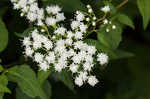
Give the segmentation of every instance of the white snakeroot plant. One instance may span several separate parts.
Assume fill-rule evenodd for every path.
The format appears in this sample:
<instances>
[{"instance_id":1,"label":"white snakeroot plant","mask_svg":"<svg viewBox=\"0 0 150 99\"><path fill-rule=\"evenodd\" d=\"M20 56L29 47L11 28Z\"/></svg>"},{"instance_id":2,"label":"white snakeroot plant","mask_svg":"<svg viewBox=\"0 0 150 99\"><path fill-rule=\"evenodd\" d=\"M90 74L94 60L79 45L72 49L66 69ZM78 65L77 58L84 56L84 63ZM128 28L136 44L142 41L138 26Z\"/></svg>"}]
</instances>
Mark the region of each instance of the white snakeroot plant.
<instances>
[{"instance_id":1,"label":"white snakeroot plant","mask_svg":"<svg viewBox=\"0 0 150 99\"><path fill-rule=\"evenodd\" d=\"M60 7L58 5L54 5L48 6L44 9L43 8L39 8L37 3L36 0L11 0L14 6L14 9L18 9L21 10L21 16L26 16L26 17L30 22L34 22L34 24L37 28L34 29L28 37L24 37L23 44L23 45L25 49L25 55L31 58L37 63L40 68L40 70L44 70L45 72L49 69L53 69L53 67L56 72L60 72L64 69L70 70L75 77L75 84L81 87L84 83L88 83L92 86L94 86L99 82L97 78L91 74L91 73L93 69L96 65L96 63L103 65L107 63L109 58L107 54L97 51L96 47L88 44L84 42L84 37L87 35L89 27L95 27L96 25L96 21L97 19L90 5L87 5L88 10L88 14L85 14L80 11L76 11L75 16L70 25L70 29L65 28L63 24L59 24L60 21L64 21L65 19L64 13L62 12ZM109 6L106 6L100 10L106 12L110 11L110 10ZM109 20L105 19L103 24L108 24ZM113 24L112 29L114 29L117 27ZM51 32L49 28L53 29Z\"/></svg>"}]
</instances>

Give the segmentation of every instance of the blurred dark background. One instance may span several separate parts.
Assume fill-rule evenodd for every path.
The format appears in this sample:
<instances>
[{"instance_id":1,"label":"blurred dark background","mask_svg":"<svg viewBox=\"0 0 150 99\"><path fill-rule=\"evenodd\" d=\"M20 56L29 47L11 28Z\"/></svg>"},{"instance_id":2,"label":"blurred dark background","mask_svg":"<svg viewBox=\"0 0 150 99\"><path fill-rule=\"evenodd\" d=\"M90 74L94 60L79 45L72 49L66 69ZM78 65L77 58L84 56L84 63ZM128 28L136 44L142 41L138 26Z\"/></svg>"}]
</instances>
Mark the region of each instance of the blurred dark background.
<instances>
[{"instance_id":1,"label":"blurred dark background","mask_svg":"<svg viewBox=\"0 0 150 99\"><path fill-rule=\"evenodd\" d=\"M75 91L72 91L61 82L56 80L49 79L52 84L52 99L150 99L150 44L150 25L148 25L148 27L145 31L143 28L142 18L140 14L136 5L135 0L131 1L132 0L119 10L125 13L132 18L134 22L135 28L134 30L129 27L124 27L122 37L123 35L123 39L118 48L132 53L135 55L132 57L119 59L110 61L110 62L107 67L99 72L98 74L99 79L100 77L100 83L93 88L88 85L85 85L79 88L80 87L75 86ZM5 0L0 0L0 10L6 9L4 13L3 11L3 15L2 17L5 24L9 32L9 40L7 48L1 54L0 52L0 57L3 61L2 64L7 68L11 67L14 64L21 64L23 61L23 56L22 54L23 50L21 47L21 43L20 38L15 35L16 31L18 33L22 33L27 27L28 29L28 22L25 18L21 18L19 15L19 11L16 11L12 9L12 7L11 3ZM4 99L15 99L15 93L16 93L14 88L15 84L10 83L9 86L13 90L12 94L6 94ZM90 3L96 10L97 6L99 6L96 2L96 0L92 1L93 0L82 0L83 4ZM119 0L118 1L116 0L116 4ZM24 98L19 98L22 99Z\"/></svg>"}]
</instances>

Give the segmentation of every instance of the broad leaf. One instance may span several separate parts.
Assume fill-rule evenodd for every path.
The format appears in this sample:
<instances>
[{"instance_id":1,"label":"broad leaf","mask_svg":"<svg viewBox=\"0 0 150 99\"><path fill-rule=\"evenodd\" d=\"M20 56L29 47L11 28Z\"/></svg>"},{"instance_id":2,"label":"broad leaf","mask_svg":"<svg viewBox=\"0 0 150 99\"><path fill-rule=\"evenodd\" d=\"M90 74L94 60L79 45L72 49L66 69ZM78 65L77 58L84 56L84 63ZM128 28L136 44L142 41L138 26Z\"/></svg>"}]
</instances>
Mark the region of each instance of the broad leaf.
<instances>
[{"instance_id":1,"label":"broad leaf","mask_svg":"<svg viewBox=\"0 0 150 99\"><path fill-rule=\"evenodd\" d=\"M8 43L8 32L6 27L5 26L5 25L2 20L0 16L0 52L2 52L6 47Z\"/></svg>"},{"instance_id":2,"label":"broad leaf","mask_svg":"<svg viewBox=\"0 0 150 99\"><path fill-rule=\"evenodd\" d=\"M138 7L141 14L143 18L143 23L144 25L143 24L145 30L150 20L150 0L137 0Z\"/></svg>"},{"instance_id":3,"label":"broad leaf","mask_svg":"<svg viewBox=\"0 0 150 99\"><path fill-rule=\"evenodd\" d=\"M110 26L106 27L106 26L101 28L97 33L98 39L102 44L109 48L113 49L113 50L117 48L119 45L122 39L122 30L120 26L118 25L116 25L116 29L112 29L112 27L108 27ZM106 29L108 28L110 31L108 32L106 32Z\"/></svg>"},{"instance_id":4,"label":"broad leaf","mask_svg":"<svg viewBox=\"0 0 150 99\"><path fill-rule=\"evenodd\" d=\"M33 98L37 97L38 96L42 97L40 98L43 99L47 99L46 95L45 94L40 85L40 83L36 77L35 73L34 72L29 66L25 65L20 65L22 66L16 66L12 68L11 67L8 71L8 76L11 81L16 82L17 82L19 87L24 93Z\"/></svg>"},{"instance_id":5,"label":"broad leaf","mask_svg":"<svg viewBox=\"0 0 150 99\"><path fill-rule=\"evenodd\" d=\"M38 79L41 85L43 85L43 84L50 74L51 74L52 70L42 71L43 70L39 71L38 72L37 79Z\"/></svg>"},{"instance_id":6,"label":"broad leaf","mask_svg":"<svg viewBox=\"0 0 150 99\"><path fill-rule=\"evenodd\" d=\"M123 14L119 14L118 17L118 21L122 23L123 24L127 25L134 29L135 28L133 22L132 21L127 15Z\"/></svg>"},{"instance_id":7,"label":"broad leaf","mask_svg":"<svg viewBox=\"0 0 150 99\"><path fill-rule=\"evenodd\" d=\"M74 91L74 85L73 80L71 75L73 75L71 73L65 70L59 73L56 73L56 75L59 79L60 80L71 90Z\"/></svg>"},{"instance_id":8,"label":"broad leaf","mask_svg":"<svg viewBox=\"0 0 150 99\"><path fill-rule=\"evenodd\" d=\"M16 90L16 99L35 99L28 96L20 90L21 89L17 87Z\"/></svg>"}]
</instances>

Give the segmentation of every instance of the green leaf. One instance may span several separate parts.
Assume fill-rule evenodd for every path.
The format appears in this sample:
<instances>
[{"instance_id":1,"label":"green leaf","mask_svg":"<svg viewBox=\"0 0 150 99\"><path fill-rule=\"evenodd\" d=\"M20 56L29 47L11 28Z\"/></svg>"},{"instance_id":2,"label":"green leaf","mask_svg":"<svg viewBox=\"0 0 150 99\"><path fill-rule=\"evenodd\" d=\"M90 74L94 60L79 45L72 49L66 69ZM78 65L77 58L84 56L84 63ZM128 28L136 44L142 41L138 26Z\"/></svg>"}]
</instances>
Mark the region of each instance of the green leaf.
<instances>
[{"instance_id":1,"label":"green leaf","mask_svg":"<svg viewBox=\"0 0 150 99\"><path fill-rule=\"evenodd\" d=\"M116 50L115 53L117 55L117 59L126 58L133 57L135 55L133 54L132 53L121 50Z\"/></svg>"},{"instance_id":2,"label":"green leaf","mask_svg":"<svg viewBox=\"0 0 150 99\"><path fill-rule=\"evenodd\" d=\"M1 73L4 69L2 65L0 65L0 71Z\"/></svg>"},{"instance_id":3,"label":"green leaf","mask_svg":"<svg viewBox=\"0 0 150 99\"><path fill-rule=\"evenodd\" d=\"M90 39L86 39L85 41L88 45L92 45L95 46L98 52L101 53L101 52L106 53L109 55L110 59L116 59L117 57L113 50L107 47L98 41L96 40Z\"/></svg>"},{"instance_id":4,"label":"green leaf","mask_svg":"<svg viewBox=\"0 0 150 99\"><path fill-rule=\"evenodd\" d=\"M57 4L61 6L64 11L69 12L73 12L77 10L80 10L85 11L86 7L85 9L86 6L79 0L70 0L72 1L68 0L42 0L44 1L48 1L44 3L46 4L44 5L47 5L47 3L52 4Z\"/></svg>"},{"instance_id":5,"label":"green leaf","mask_svg":"<svg viewBox=\"0 0 150 99\"><path fill-rule=\"evenodd\" d=\"M34 30L34 28L30 28L26 29L23 33L19 33L15 32L15 35L18 37L23 38L27 36L29 36L30 33L32 33L30 32Z\"/></svg>"},{"instance_id":6,"label":"green leaf","mask_svg":"<svg viewBox=\"0 0 150 99\"><path fill-rule=\"evenodd\" d=\"M49 99L51 99L52 94L52 90L51 85L47 79L42 86L43 86L43 89L46 94L48 98Z\"/></svg>"},{"instance_id":7,"label":"green leaf","mask_svg":"<svg viewBox=\"0 0 150 99\"><path fill-rule=\"evenodd\" d=\"M0 93L0 99L3 99L4 93Z\"/></svg>"},{"instance_id":8,"label":"green leaf","mask_svg":"<svg viewBox=\"0 0 150 99\"><path fill-rule=\"evenodd\" d=\"M14 81L12 82L17 82L17 83L19 87L24 93L33 98L37 97L35 96L40 96L41 98L42 99L47 99L46 95L45 94L40 85L40 83L36 77L35 73L34 72L29 66L25 65L20 65L22 66L16 66L12 68L8 69L8 74L9 80Z\"/></svg>"},{"instance_id":9,"label":"green leaf","mask_svg":"<svg viewBox=\"0 0 150 99\"><path fill-rule=\"evenodd\" d=\"M134 29L135 28L133 22L132 21L127 15L123 14L119 14L118 17L118 21L123 24L127 25Z\"/></svg>"},{"instance_id":10,"label":"green leaf","mask_svg":"<svg viewBox=\"0 0 150 99\"><path fill-rule=\"evenodd\" d=\"M0 16L0 52L2 52L6 47L8 43L8 32L5 26L5 25L2 20Z\"/></svg>"},{"instance_id":11,"label":"green leaf","mask_svg":"<svg viewBox=\"0 0 150 99\"><path fill-rule=\"evenodd\" d=\"M21 91L19 87L17 87L16 90L16 99L34 99L28 96L24 93Z\"/></svg>"},{"instance_id":12,"label":"green leaf","mask_svg":"<svg viewBox=\"0 0 150 99\"><path fill-rule=\"evenodd\" d=\"M0 93L6 93L4 92L8 93L12 93L11 92L7 87L8 81L7 76L2 74L1 76L0 74Z\"/></svg>"},{"instance_id":13,"label":"green leaf","mask_svg":"<svg viewBox=\"0 0 150 99\"><path fill-rule=\"evenodd\" d=\"M137 4L140 12L143 18L143 23L144 29L146 29L148 24L150 20L150 0L137 0Z\"/></svg>"},{"instance_id":14,"label":"green leaf","mask_svg":"<svg viewBox=\"0 0 150 99\"><path fill-rule=\"evenodd\" d=\"M65 70L61 72L56 74L56 75L60 81L61 80L70 90L74 91L74 85L73 80L71 75L73 75L71 73Z\"/></svg>"},{"instance_id":15,"label":"green leaf","mask_svg":"<svg viewBox=\"0 0 150 99\"><path fill-rule=\"evenodd\" d=\"M101 43L107 47L113 49L113 50L117 48L119 45L122 39L122 30L120 26L118 25L116 25L116 29L112 29L112 27L110 26L105 26L100 29L97 33L98 39L100 42ZM106 32L107 27L110 31L108 32Z\"/></svg>"},{"instance_id":16,"label":"green leaf","mask_svg":"<svg viewBox=\"0 0 150 99\"><path fill-rule=\"evenodd\" d=\"M39 71L38 72L37 79L39 80L40 84L40 85L44 85L43 84L50 74L51 74L52 70L42 71L43 70Z\"/></svg>"}]
</instances>

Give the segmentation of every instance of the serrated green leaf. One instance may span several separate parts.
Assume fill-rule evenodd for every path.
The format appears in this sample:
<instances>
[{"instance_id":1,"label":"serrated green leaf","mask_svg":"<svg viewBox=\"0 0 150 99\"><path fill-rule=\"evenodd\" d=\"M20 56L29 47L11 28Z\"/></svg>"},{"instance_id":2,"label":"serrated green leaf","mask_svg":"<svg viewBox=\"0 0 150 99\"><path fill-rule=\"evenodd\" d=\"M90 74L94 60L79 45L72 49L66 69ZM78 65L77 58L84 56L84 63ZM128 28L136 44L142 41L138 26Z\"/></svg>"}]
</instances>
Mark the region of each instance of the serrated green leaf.
<instances>
[{"instance_id":1,"label":"serrated green leaf","mask_svg":"<svg viewBox=\"0 0 150 99\"><path fill-rule=\"evenodd\" d=\"M42 99L47 99L46 95L45 94L40 85L40 83L36 77L35 73L34 72L29 66L25 65L20 65L22 66L16 66L12 68L8 69L8 74L9 80L14 81L12 82L17 82L17 83L19 87L24 93L33 98L37 97L35 96L40 96L41 98Z\"/></svg>"},{"instance_id":2,"label":"serrated green leaf","mask_svg":"<svg viewBox=\"0 0 150 99\"><path fill-rule=\"evenodd\" d=\"M8 32L6 27L5 26L5 25L2 20L0 16L0 52L2 52L6 47L8 43Z\"/></svg>"},{"instance_id":3,"label":"serrated green leaf","mask_svg":"<svg viewBox=\"0 0 150 99\"><path fill-rule=\"evenodd\" d=\"M46 1L45 4L46 6L48 2L50 5L53 4L57 4L61 6L64 11L69 12L73 12L77 10L80 10L85 11L86 7L85 9L86 6L79 0L70 0L72 1L68 0L43 0L43 2Z\"/></svg>"},{"instance_id":4,"label":"serrated green leaf","mask_svg":"<svg viewBox=\"0 0 150 99\"><path fill-rule=\"evenodd\" d=\"M73 75L71 73L65 70L61 72L56 74L56 75L58 78L59 79L71 90L74 91L74 85L73 80L71 75Z\"/></svg>"},{"instance_id":5,"label":"serrated green leaf","mask_svg":"<svg viewBox=\"0 0 150 99\"><path fill-rule=\"evenodd\" d=\"M143 23L144 29L146 29L148 24L150 20L150 0L137 0L137 4L140 12L143 18Z\"/></svg>"},{"instance_id":6,"label":"serrated green leaf","mask_svg":"<svg viewBox=\"0 0 150 99\"><path fill-rule=\"evenodd\" d=\"M4 69L2 65L0 65L0 71L1 73Z\"/></svg>"},{"instance_id":7,"label":"serrated green leaf","mask_svg":"<svg viewBox=\"0 0 150 99\"><path fill-rule=\"evenodd\" d=\"M127 15L123 14L119 14L118 17L118 21L123 24L127 25L134 29L135 28L133 22Z\"/></svg>"},{"instance_id":8,"label":"serrated green leaf","mask_svg":"<svg viewBox=\"0 0 150 99\"><path fill-rule=\"evenodd\" d=\"M119 45L122 39L122 30L120 26L118 25L116 25L116 29L112 29L112 27L106 26L101 28L97 33L98 39L100 42L101 43L107 47L112 49L115 50ZM108 32L106 32L107 27L110 31Z\"/></svg>"},{"instance_id":9,"label":"serrated green leaf","mask_svg":"<svg viewBox=\"0 0 150 99\"><path fill-rule=\"evenodd\" d=\"M43 70L39 71L38 70L37 79L39 80L40 84L40 85L44 85L43 84L50 74L51 74L52 70L42 71Z\"/></svg>"}]
</instances>

